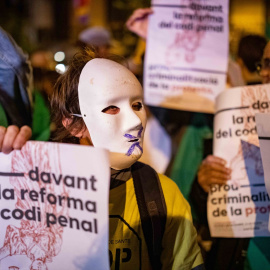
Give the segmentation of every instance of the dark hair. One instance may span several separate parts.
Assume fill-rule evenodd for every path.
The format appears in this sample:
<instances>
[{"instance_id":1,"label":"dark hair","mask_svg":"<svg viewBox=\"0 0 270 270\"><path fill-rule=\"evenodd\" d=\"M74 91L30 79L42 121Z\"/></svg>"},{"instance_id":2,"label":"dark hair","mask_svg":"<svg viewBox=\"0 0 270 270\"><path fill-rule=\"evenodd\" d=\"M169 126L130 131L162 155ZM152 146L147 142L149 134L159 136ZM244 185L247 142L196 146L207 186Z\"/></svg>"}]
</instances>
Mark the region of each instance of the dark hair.
<instances>
[{"instance_id":1,"label":"dark hair","mask_svg":"<svg viewBox=\"0 0 270 270\"><path fill-rule=\"evenodd\" d=\"M84 123L83 118L74 116L71 114L81 114L80 111L78 96L78 87L80 75L82 70L88 61L98 57L94 51L88 47L82 50L75 54L69 64L67 71L59 77L55 85L53 93L51 100L52 120L56 127L56 129L53 135L53 140L63 142L79 143L79 139L74 136L82 130L86 128ZM69 124L65 127L62 122L65 118L69 120ZM72 131L74 135L71 134L71 130Z\"/></svg>"},{"instance_id":2,"label":"dark hair","mask_svg":"<svg viewBox=\"0 0 270 270\"><path fill-rule=\"evenodd\" d=\"M256 63L260 61L263 55L263 52L265 47L267 43L267 39L262 36L258 35L249 35L242 37L239 42L237 56L243 60L244 64L250 72L255 72L256 70Z\"/></svg>"},{"instance_id":3,"label":"dark hair","mask_svg":"<svg viewBox=\"0 0 270 270\"><path fill-rule=\"evenodd\" d=\"M89 47L84 48L75 54L69 64L67 71L59 77L55 85L53 94L51 99L52 121L56 127L56 129L53 133L52 138L54 141L72 143L79 143L79 139L75 135L81 131L86 129L86 127L82 117L73 116L72 114L81 114L80 109L78 95L78 87L80 75L84 67L89 61L100 57L94 49ZM120 57L112 55L106 58L115 61L119 63L124 61ZM66 127L62 124L63 119L68 119L69 123Z\"/></svg>"}]
</instances>

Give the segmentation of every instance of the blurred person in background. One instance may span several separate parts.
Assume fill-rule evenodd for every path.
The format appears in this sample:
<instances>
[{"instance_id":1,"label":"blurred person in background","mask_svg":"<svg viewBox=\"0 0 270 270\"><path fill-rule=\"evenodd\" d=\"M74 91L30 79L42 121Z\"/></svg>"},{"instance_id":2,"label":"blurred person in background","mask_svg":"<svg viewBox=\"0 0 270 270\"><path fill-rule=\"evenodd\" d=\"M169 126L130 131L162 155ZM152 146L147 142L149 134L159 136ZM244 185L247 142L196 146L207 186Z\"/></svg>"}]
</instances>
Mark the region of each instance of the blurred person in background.
<instances>
[{"instance_id":1,"label":"blurred person in background","mask_svg":"<svg viewBox=\"0 0 270 270\"><path fill-rule=\"evenodd\" d=\"M263 55L262 60L257 65L257 70L262 78L262 83L266 84L269 83L270 83L270 41L269 41L266 46Z\"/></svg>"},{"instance_id":2,"label":"blurred person in background","mask_svg":"<svg viewBox=\"0 0 270 270\"><path fill-rule=\"evenodd\" d=\"M270 243L270 237L240 238L211 238L209 231L207 219L207 198L209 189L212 184L225 184L228 179L231 179L231 169L227 167L226 160L212 155L212 140L204 141L204 159L199 169L191 190L189 198L189 202L193 205L193 210L196 214L200 223L200 229L202 252L205 251L206 263L206 269L235 269L256 270L263 260L265 267L270 266L270 253L268 250ZM248 84L266 83L270 83L270 66L269 64L270 50L269 42L265 48L266 43L266 39L260 36L255 35L251 35L241 39L239 46L239 55L243 61L241 64ZM253 74L256 69L262 77L257 81L251 80L258 76L247 76L252 70ZM260 64L256 65L259 56L262 57ZM256 41L258 44L258 48L256 48ZM227 256L223 257L226 252Z\"/></svg>"},{"instance_id":3,"label":"blurred person in background","mask_svg":"<svg viewBox=\"0 0 270 270\"><path fill-rule=\"evenodd\" d=\"M53 53L46 49L41 48L34 50L30 55L30 61L33 68L38 68L48 70L53 70L55 66L55 62L53 57Z\"/></svg>"},{"instance_id":4,"label":"blurred person in background","mask_svg":"<svg viewBox=\"0 0 270 270\"><path fill-rule=\"evenodd\" d=\"M240 65L242 73L242 76L244 80L246 85L259 84L263 81L261 77L257 72L256 68L256 64L262 59L264 49L267 43L267 41L265 37L259 35L251 34L242 37L239 42L236 61Z\"/></svg>"},{"instance_id":5,"label":"blurred person in background","mask_svg":"<svg viewBox=\"0 0 270 270\"><path fill-rule=\"evenodd\" d=\"M37 92L33 90L33 76L32 67L28 57L16 43L11 36L0 27L0 151L7 154L11 152L14 149L20 149L28 139L47 141L50 136L50 131L49 127L50 123L50 115L45 99L40 100ZM37 54L32 58L34 65L45 66L47 67L48 62L43 54Z\"/></svg>"},{"instance_id":6,"label":"blurred person in background","mask_svg":"<svg viewBox=\"0 0 270 270\"><path fill-rule=\"evenodd\" d=\"M82 48L89 46L95 49L98 54L102 57L104 57L108 56L110 50L111 44L111 34L108 30L103 27L99 26L94 26L96 27L90 27L86 29L81 32L80 33L78 37L78 45Z\"/></svg>"},{"instance_id":7,"label":"blurred person in background","mask_svg":"<svg viewBox=\"0 0 270 270\"><path fill-rule=\"evenodd\" d=\"M10 35L7 33L0 27L0 152L9 153L14 149L20 149L24 144L31 137L32 133L30 126L32 125L32 72L30 62L28 61L28 57L18 46Z\"/></svg>"}]
</instances>

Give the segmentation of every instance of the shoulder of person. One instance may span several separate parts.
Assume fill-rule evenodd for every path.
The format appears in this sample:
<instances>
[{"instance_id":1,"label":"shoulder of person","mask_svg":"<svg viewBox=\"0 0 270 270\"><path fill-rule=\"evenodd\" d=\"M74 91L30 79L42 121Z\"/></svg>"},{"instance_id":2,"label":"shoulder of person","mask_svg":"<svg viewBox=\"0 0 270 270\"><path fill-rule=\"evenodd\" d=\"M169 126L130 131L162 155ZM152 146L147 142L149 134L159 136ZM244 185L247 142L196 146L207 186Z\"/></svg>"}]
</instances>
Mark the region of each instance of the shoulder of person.
<instances>
[{"instance_id":1,"label":"shoulder of person","mask_svg":"<svg viewBox=\"0 0 270 270\"><path fill-rule=\"evenodd\" d=\"M158 172L158 174L162 188L164 192L170 191L172 195L173 194L177 194L181 195L181 198L182 196L184 200L184 198L176 183L171 179L168 177L162 174L159 174Z\"/></svg>"},{"instance_id":2,"label":"shoulder of person","mask_svg":"<svg viewBox=\"0 0 270 270\"><path fill-rule=\"evenodd\" d=\"M191 213L190 206L186 199L185 199L177 185L173 180L166 176L161 174L158 174L162 188L167 207L168 216L172 215L170 214L185 216L185 218L190 219L191 219Z\"/></svg>"}]
</instances>

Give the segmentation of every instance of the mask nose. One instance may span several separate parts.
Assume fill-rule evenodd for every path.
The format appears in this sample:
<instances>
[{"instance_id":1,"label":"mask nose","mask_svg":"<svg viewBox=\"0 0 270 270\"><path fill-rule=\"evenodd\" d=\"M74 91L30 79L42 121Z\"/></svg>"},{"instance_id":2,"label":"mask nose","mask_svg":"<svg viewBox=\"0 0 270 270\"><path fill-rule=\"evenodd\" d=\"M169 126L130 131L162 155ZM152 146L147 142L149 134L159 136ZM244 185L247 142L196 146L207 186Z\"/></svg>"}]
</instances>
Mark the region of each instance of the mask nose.
<instances>
[{"instance_id":1,"label":"mask nose","mask_svg":"<svg viewBox=\"0 0 270 270\"><path fill-rule=\"evenodd\" d=\"M143 119L138 115L142 113L141 112L137 114L131 107L128 111L128 112L125 117L125 121L124 126L125 131L128 132L135 130L139 130L143 125Z\"/></svg>"}]
</instances>

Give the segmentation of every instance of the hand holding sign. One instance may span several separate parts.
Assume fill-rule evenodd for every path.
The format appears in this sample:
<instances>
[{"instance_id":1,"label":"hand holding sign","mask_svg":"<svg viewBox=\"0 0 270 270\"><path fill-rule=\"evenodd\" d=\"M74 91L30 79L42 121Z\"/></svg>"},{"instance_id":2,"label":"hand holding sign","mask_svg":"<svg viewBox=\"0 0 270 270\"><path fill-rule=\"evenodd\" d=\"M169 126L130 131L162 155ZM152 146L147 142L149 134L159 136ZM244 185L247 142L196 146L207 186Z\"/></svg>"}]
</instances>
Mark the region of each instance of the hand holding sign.
<instances>
[{"instance_id":1,"label":"hand holding sign","mask_svg":"<svg viewBox=\"0 0 270 270\"><path fill-rule=\"evenodd\" d=\"M6 154L10 153L12 150L17 149L21 149L24 144L30 139L32 135L32 131L30 127L28 126L24 126L20 128L14 125L12 125L7 128L0 126L0 152L2 152Z\"/></svg>"},{"instance_id":2,"label":"hand holding sign","mask_svg":"<svg viewBox=\"0 0 270 270\"><path fill-rule=\"evenodd\" d=\"M198 174L198 182L205 192L209 192L210 190L211 185L215 184L222 185L226 183L231 177L231 169L225 167L226 163L227 162L223 159L212 155L208 155L203 161L199 169Z\"/></svg>"}]
</instances>

